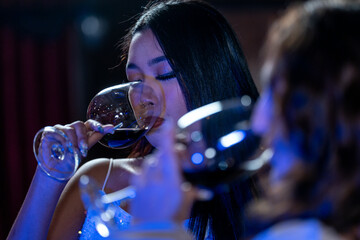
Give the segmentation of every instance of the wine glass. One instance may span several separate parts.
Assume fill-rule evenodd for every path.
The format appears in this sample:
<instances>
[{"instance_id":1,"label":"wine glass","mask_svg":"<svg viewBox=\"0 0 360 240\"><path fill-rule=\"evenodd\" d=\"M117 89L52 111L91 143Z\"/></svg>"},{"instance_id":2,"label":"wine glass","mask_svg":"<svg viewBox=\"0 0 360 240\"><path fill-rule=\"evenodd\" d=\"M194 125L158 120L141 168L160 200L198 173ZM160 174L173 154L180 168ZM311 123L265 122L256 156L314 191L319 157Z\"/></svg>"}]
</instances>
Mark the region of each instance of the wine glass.
<instances>
[{"instance_id":1,"label":"wine glass","mask_svg":"<svg viewBox=\"0 0 360 240\"><path fill-rule=\"evenodd\" d=\"M71 142L66 134L62 131L54 127L47 126L37 132L34 138L33 143L33 151L39 166L47 175L58 180L66 180L70 178L74 174L78 167L80 162L80 158L78 150L74 148Z\"/></svg>"},{"instance_id":2,"label":"wine glass","mask_svg":"<svg viewBox=\"0 0 360 240\"><path fill-rule=\"evenodd\" d=\"M147 131L149 131L161 114L161 106L159 98L155 93L152 87L140 81L136 81L110 87L98 92L88 105L87 114L87 118L95 120L103 124L111 124L115 126L115 134L106 134L100 141L101 144L110 148L120 149L130 146L140 139Z\"/></svg>"},{"instance_id":3,"label":"wine glass","mask_svg":"<svg viewBox=\"0 0 360 240\"><path fill-rule=\"evenodd\" d=\"M110 202L108 201L107 197L101 189L99 184L92 178L86 175L82 175L79 181L79 185L81 193L81 197L88 214L92 217L94 224L95 228L101 237L109 237L110 233L116 232L119 230L127 229L129 227L131 219L131 215L126 212L117 206L114 201ZM129 194L130 198L132 196Z\"/></svg>"},{"instance_id":4,"label":"wine glass","mask_svg":"<svg viewBox=\"0 0 360 240\"><path fill-rule=\"evenodd\" d=\"M261 138L251 130L250 119L253 107L253 101L249 96L245 95L240 98L225 100L212 103L196 109L187 113L178 120L178 128L177 143L184 146L179 149L185 149L184 153L180 154L184 179L197 186L217 192L229 189L225 186L235 181L243 181L252 175L268 161L272 156L272 151L269 149L264 149L260 146Z\"/></svg>"},{"instance_id":5,"label":"wine glass","mask_svg":"<svg viewBox=\"0 0 360 240\"><path fill-rule=\"evenodd\" d=\"M160 97L156 95L152 87L142 82L137 81L118 85L107 88L99 92L90 102L87 111L87 117L103 124L113 124L115 127L115 133L105 135L100 141L101 144L111 148L122 148L129 147L141 138L156 122L161 113L162 108ZM81 160L79 154L78 149L74 148L71 142L64 132L54 127L45 127L36 134L33 144L33 150L39 166L48 175L59 180L67 180L74 174L78 167Z\"/></svg>"},{"instance_id":6,"label":"wine glass","mask_svg":"<svg viewBox=\"0 0 360 240\"><path fill-rule=\"evenodd\" d=\"M119 206L123 200L134 198L136 194L135 189L131 186L128 187L119 191L104 195L100 190L100 187L94 179L88 176L84 175L80 178L79 184L82 200L87 210L88 214L90 214L96 230L101 237L108 239L167 239L182 240L193 239L189 233L187 233L183 227L173 223L169 222L144 223L136 224L136 226L131 226L132 216L120 208Z\"/></svg>"}]
</instances>

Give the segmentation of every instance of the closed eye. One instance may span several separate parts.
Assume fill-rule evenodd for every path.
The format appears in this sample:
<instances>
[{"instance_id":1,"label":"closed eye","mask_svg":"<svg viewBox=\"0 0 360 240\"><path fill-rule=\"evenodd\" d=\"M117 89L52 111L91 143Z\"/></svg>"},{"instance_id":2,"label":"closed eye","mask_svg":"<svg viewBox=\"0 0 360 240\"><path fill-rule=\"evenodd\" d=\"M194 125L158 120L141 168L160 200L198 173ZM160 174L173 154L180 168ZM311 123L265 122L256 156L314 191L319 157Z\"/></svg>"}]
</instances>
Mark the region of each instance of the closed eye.
<instances>
[{"instance_id":1,"label":"closed eye","mask_svg":"<svg viewBox=\"0 0 360 240\"><path fill-rule=\"evenodd\" d=\"M176 77L176 75L173 71L165 74L164 74L156 76L156 79L162 81L170 80L171 79Z\"/></svg>"}]
</instances>

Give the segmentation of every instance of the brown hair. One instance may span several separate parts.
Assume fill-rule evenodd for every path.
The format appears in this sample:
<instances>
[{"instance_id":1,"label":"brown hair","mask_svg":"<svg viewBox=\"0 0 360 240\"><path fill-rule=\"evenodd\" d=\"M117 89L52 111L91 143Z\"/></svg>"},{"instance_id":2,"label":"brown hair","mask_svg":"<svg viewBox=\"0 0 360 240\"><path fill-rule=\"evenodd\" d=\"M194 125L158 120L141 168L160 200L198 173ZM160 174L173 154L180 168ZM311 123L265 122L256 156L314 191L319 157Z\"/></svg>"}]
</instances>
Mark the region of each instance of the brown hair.
<instances>
[{"instance_id":1,"label":"brown hair","mask_svg":"<svg viewBox=\"0 0 360 240\"><path fill-rule=\"evenodd\" d=\"M333 1L310 1L304 4L292 5L286 12L271 28L265 46L265 60L264 69L270 70L264 76L271 91L274 107L274 119L271 124L274 132L281 127L297 158L298 162L276 188L268 192L267 198L256 205L257 213L274 221L295 216L303 216L316 217L331 225L340 232L345 232L355 225L360 224L360 203L353 199L359 199L360 190L360 32L356 26L360 26L360 1Z\"/></svg>"}]
</instances>

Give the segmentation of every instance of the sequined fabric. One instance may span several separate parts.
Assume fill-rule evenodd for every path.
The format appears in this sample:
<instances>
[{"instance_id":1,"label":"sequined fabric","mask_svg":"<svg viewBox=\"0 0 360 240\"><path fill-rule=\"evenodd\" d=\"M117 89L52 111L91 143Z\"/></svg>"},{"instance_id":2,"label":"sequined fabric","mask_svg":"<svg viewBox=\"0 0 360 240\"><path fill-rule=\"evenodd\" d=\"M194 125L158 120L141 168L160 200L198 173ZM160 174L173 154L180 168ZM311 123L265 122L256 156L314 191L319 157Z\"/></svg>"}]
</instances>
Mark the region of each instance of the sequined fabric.
<instances>
[{"instance_id":1,"label":"sequined fabric","mask_svg":"<svg viewBox=\"0 0 360 240\"><path fill-rule=\"evenodd\" d=\"M104 239L104 237L100 235L98 231L96 229L96 224L100 222L101 224L101 221L97 221L100 219L99 212L93 209L88 209L87 211L85 220L82 229L79 233L79 238L77 239L83 240L87 240L91 239L93 240ZM122 209L121 208L119 203L117 202L113 202L115 203L111 203L111 208L115 210L115 215L113 220L114 224L114 229L110 228L110 233L109 233L105 230L103 228L99 228L101 235L102 233L105 237L107 234L111 234L112 229L113 230L117 231L118 230L120 231L128 228L130 224L131 219L131 215ZM104 192L101 193L105 194ZM103 229L103 231L100 230Z\"/></svg>"}]
</instances>

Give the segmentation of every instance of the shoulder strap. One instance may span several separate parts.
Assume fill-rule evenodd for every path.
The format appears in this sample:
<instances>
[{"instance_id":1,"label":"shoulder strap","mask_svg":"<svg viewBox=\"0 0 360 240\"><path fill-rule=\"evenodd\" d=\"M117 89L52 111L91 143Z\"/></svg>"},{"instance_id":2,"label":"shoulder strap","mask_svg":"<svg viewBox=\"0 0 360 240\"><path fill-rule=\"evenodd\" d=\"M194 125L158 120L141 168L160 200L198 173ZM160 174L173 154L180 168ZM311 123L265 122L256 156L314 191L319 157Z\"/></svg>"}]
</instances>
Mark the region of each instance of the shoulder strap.
<instances>
[{"instance_id":1,"label":"shoulder strap","mask_svg":"<svg viewBox=\"0 0 360 240\"><path fill-rule=\"evenodd\" d=\"M106 177L104 181L103 188L102 186L102 191L104 191L106 184L110 175L111 170L113 162L113 158L110 158L109 165L109 166Z\"/></svg>"}]
</instances>

